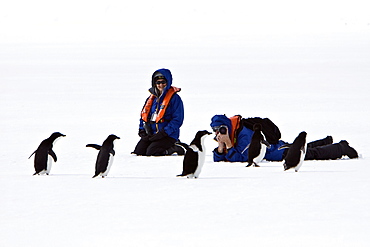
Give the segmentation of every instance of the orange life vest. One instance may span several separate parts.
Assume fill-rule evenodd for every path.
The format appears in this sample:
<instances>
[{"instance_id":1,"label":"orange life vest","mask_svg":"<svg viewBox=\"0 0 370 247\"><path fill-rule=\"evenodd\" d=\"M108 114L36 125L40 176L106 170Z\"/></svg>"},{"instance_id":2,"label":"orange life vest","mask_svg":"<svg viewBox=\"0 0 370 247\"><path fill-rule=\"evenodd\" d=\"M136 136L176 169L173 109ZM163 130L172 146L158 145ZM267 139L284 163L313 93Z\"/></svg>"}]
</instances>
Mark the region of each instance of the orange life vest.
<instances>
[{"instance_id":1,"label":"orange life vest","mask_svg":"<svg viewBox=\"0 0 370 247\"><path fill-rule=\"evenodd\" d=\"M233 147L236 144L237 140L237 138L236 133L240 126L241 118L241 116L239 115L235 115L235 116L228 118L231 120L231 124L230 139L232 143Z\"/></svg>"},{"instance_id":2,"label":"orange life vest","mask_svg":"<svg viewBox=\"0 0 370 247\"><path fill-rule=\"evenodd\" d=\"M171 86L164 97L163 101L162 102L159 106L159 107L155 121L156 123L163 122L163 117L171 99L174 94L181 91L181 88L179 88ZM151 94L151 95L146 102L141 112L141 117L143 121L148 122L148 120L151 108L154 101L157 97L155 95Z\"/></svg>"}]
</instances>

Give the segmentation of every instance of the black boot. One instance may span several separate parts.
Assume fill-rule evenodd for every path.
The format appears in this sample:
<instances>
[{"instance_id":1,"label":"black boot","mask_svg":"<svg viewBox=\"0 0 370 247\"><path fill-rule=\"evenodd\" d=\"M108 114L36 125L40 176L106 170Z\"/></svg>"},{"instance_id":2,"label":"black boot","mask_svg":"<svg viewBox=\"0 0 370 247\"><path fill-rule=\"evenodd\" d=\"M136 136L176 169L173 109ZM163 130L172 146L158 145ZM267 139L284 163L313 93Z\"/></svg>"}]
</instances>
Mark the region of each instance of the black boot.
<instances>
[{"instance_id":1,"label":"black boot","mask_svg":"<svg viewBox=\"0 0 370 247\"><path fill-rule=\"evenodd\" d=\"M328 145L333 143L333 139L332 136L327 136L326 138L311 142L307 144L307 148L313 148L315 147Z\"/></svg>"},{"instance_id":2,"label":"black boot","mask_svg":"<svg viewBox=\"0 0 370 247\"><path fill-rule=\"evenodd\" d=\"M173 153L177 153L177 155L184 155L185 153L185 148L179 145L175 144L174 145L165 151L165 155L172 155Z\"/></svg>"},{"instance_id":3,"label":"black boot","mask_svg":"<svg viewBox=\"0 0 370 247\"><path fill-rule=\"evenodd\" d=\"M357 158L358 158L358 154L356 150L354 148L350 147L348 142L345 140L343 140L339 142L340 147L341 146L343 154L348 156L350 159Z\"/></svg>"},{"instance_id":4,"label":"black boot","mask_svg":"<svg viewBox=\"0 0 370 247\"><path fill-rule=\"evenodd\" d=\"M307 152L305 158L305 160L333 160L342 158L342 156L346 155L350 158L358 158L358 156L357 151L353 148L349 146L347 141L341 141L340 143L325 145L327 146L322 146L311 148L307 148Z\"/></svg>"}]
</instances>

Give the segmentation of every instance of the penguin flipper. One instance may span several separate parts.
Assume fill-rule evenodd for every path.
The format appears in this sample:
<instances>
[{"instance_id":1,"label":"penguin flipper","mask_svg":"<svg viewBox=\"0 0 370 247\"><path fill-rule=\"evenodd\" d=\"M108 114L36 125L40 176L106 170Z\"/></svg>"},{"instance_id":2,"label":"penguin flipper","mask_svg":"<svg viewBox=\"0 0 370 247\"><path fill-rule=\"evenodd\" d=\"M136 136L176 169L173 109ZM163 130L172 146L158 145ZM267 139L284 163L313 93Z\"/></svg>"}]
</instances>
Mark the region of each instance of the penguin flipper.
<instances>
[{"instance_id":1,"label":"penguin flipper","mask_svg":"<svg viewBox=\"0 0 370 247\"><path fill-rule=\"evenodd\" d=\"M114 149L111 149L109 153L113 155L114 156L115 156L115 152Z\"/></svg>"},{"instance_id":2,"label":"penguin flipper","mask_svg":"<svg viewBox=\"0 0 370 247\"><path fill-rule=\"evenodd\" d=\"M271 146L266 140L262 140L262 144L266 145L269 149Z\"/></svg>"},{"instance_id":3,"label":"penguin flipper","mask_svg":"<svg viewBox=\"0 0 370 247\"><path fill-rule=\"evenodd\" d=\"M198 164L198 152L194 152L192 149L192 147L191 145L189 149L186 153L184 157L183 164L183 170L181 176L186 176L195 172L197 168ZM195 148L195 145L194 146Z\"/></svg>"},{"instance_id":4,"label":"penguin flipper","mask_svg":"<svg viewBox=\"0 0 370 247\"><path fill-rule=\"evenodd\" d=\"M31 158L33 154L35 154L37 150L36 150L29 156L28 160L29 159Z\"/></svg>"},{"instance_id":5,"label":"penguin flipper","mask_svg":"<svg viewBox=\"0 0 370 247\"><path fill-rule=\"evenodd\" d=\"M49 153L49 155L53 158L54 162L57 162L57 157L53 150L51 148L48 153Z\"/></svg>"},{"instance_id":6,"label":"penguin flipper","mask_svg":"<svg viewBox=\"0 0 370 247\"><path fill-rule=\"evenodd\" d=\"M96 149L99 150L101 149L101 146L96 144L87 144L86 147L91 147Z\"/></svg>"},{"instance_id":7,"label":"penguin flipper","mask_svg":"<svg viewBox=\"0 0 370 247\"><path fill-rule=\"evenodd\" d=\"M281 146L277 149L280 150L285 148L289 148L293 145L291 144L285 144Z\"/></svg>"}]
</instances>

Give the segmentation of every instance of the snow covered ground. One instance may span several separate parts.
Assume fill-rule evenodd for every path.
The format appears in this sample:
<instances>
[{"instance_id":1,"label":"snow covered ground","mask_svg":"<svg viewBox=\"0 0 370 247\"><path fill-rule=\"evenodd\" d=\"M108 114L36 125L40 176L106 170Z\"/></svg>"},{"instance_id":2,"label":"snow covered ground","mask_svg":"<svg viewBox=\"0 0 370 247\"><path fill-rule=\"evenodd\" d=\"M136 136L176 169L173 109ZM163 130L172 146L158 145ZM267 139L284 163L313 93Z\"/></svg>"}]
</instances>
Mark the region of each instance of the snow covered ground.
<instances>
[{"instance_id":1,"label":"snow covered ground","mask_svg":"<svg viewBox=\"0 0 370 247\"><path fill-rule=\"evenodd\" d=\"M2 32L0 50L0 196L0 246L275 246L368 246L370 225L369 173L370 169L368 148L370 111L370 25L353 25L342 23L319 30L295 29L274 30L222 29L220 33L201 31L195 33L175 31L176 35L168 37L170 31L154 32L133 36L115 36L110 40L99 37L89 40L90 35L71 37L79 33L77 29L68 38L65 29L58 37L56 30L51 30L52 38L39 30L39 35L11 35L11 40ZM181 141L189 143L198 130L210 129L210 118L216 114L268 117L278 125L284 141L293 141L300 131L307 131L309 141L332 135L335 142L345 139L359 152L361 158L352 160L318 161L306 161L299 172L283 171L282 162L263 162L260 168L246 168L244 163L213 163L211 151L217 144L208 137L206 162L199 179L194 180L176 177L182 170L182 157L137 157L130 154L138 140L137 131L140 111L146 97L153 71L163 67L170 69L174 77L173 85L183 88L180 94L185 104L185 120L181 130ZM53 147L59 161L53 166L50 176L33 176L33 159L27 159L40 143L56 130L66 135ZM101 144L110 133L121 137L115 144L116 157L108 177L92 179L97 151L84 146L89 143Z\"/></svg>"}]
</instances>

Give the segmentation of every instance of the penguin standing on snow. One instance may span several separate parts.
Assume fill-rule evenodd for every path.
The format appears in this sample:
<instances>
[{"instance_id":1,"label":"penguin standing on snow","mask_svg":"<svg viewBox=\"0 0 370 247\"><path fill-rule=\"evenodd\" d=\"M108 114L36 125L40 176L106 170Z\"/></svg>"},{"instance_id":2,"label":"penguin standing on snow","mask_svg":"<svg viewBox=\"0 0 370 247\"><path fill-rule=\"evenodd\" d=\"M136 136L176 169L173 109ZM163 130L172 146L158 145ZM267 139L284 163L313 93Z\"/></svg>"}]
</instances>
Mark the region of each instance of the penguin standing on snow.
<instances>
[{"instance_id":1,"label":"penguin standing on snow","mask_svg":"<svg viewBox=\"0 0 370 247\"><path fill-rule=\"evenodd\" d=\"M32 175L39 175L44 174L49 175L50 173L51 168L52 164L52 159L53 159L55 163L57 161L57 157L53 150L52 151L53 145L60 137L65 137L65 135L64 135L59 132L54 132L50 137L42 141L36 151L35 151L31 154L29 158L31 158L34 153L35 155L34 163L35 173Z\"/></svg>"},{"instance_id":2,"label":"penguin standing on snow","mask_svg":"<svg viewBox=\"0 0 370 247\"><path fill-rule=\"evenodd\" d=\"M248 148L248 165L245 167L256 166L254 167L259 167L258 163L261 162L265 155L267 146L269 148L270 148L270 144L266 141L264 136L261 131L262 129L262 125L258 123L257 123L253 125L253 130L254 132L252 136L251 141Z\"/></svg>"},{"instance_id":3,"label":"penguin standing on snow","mask_svg":"<svg viewBox=\"0 0 370 247\"><path fill-rule=\"evenodd\" d=\"M296 173L298 171L302 165L306 154L307 146L306 139L307 133L303 131L297 136L292 144L286 144L280 147L279 146L279 150L285 148L289 148L287 153L284 159L284 169L285 171L292 168L295 168Z\"/></svg>"},{"instance_id":4,"label":"penguin standing on snow","mask_svg":"<svg viewBox=\"0 0 370 247\"><path fill-rule=\"evenodd\" d=\"M186 150L186 152L183 161L183 170L182 174L176 176L187 176L187 178L198 178L202 168L205 160L205 156L206 152L204 143L205 137L211 134L211 133L205 130L197 132L195 137L189 146L183 143L179 144L179 145L183 146Z\"/></svg>"},{"instance_id":5,"label":"penguin standing on snow","mask_svg":"<svg viewBox=\"0 0 370 247\"><path fill-rule=\"evenodd\" d=\"M99 151L96 162L95 171L95 175L92 177L94 178L100 175L104 178L108 174L112 164L115 153L114 149L114 141L117 139L121 139L115 135L109 135L105 141L103 142L102 146L95 144L87 144L86 147L91 147L96 149L99 150Z\"/></svg>"}]
</instances>

